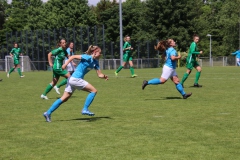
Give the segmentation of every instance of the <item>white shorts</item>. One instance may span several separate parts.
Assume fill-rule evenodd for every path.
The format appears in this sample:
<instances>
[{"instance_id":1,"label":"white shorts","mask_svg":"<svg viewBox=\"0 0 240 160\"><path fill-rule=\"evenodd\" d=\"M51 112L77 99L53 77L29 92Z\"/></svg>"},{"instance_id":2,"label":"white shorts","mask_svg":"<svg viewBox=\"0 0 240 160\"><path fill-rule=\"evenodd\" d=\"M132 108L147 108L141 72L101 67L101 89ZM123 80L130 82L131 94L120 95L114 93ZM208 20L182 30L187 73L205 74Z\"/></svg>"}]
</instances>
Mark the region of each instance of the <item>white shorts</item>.
<instances>
[{"instance_id":1,"label":"white shorts","mask_svg":"<svg viewBox=\"0 0 240 160\"><path fill-rule=\"evenodd\" d=\"M162 71L162 75L160 76L166 80L169 80L167 79L174 77L172 76L177 76L177 74L175 70L175 69L169 67L165 65L164 64Z\"/></svg>"},{"instance_id":2,"label":"white shorts","mask_svg":"<svg viewBox=\"0 0 240 160\"><path fill-rule=\"evenodd\" d=\"M88 82L80 78L78 78L70 77L68 80L68 82L66 86L65 91L69 93L73 93L76 89L81 90L84 88L88 85Z\"/></svg>"},{"instance_id":3,"label":"white shorts","mask_svg":"<svg viewBox=\"0 0 240 160\"><path fill-rule=\"evenodd\" d=\"M68 72L71 72L75 71L75 67L71 61L67 66L66 69ZM65 64L66 62L68 60L65 60Z\"/></svg>"}]
</instances>

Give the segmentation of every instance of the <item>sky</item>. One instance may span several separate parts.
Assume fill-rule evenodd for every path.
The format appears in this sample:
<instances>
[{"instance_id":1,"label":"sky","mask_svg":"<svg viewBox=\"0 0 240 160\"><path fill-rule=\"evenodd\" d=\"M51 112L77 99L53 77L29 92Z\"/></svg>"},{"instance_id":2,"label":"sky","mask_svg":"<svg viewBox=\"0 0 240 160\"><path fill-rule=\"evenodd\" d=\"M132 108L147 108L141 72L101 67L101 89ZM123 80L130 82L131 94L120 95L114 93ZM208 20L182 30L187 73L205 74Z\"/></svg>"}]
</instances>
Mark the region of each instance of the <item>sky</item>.
<instances>
[{"instance_id":1,"label":"sky","mask_svg":"<svg viewBox=\"0 0 240 160\"><path fill-rule=\"evenodd\" d=\"M101 0L88 0L90 6L91 5L95 5ZM47 2L49 0L42 0L43 2ZM11 3L12 0L8 0L8 3Z\"/></svg>"}]
</instances>

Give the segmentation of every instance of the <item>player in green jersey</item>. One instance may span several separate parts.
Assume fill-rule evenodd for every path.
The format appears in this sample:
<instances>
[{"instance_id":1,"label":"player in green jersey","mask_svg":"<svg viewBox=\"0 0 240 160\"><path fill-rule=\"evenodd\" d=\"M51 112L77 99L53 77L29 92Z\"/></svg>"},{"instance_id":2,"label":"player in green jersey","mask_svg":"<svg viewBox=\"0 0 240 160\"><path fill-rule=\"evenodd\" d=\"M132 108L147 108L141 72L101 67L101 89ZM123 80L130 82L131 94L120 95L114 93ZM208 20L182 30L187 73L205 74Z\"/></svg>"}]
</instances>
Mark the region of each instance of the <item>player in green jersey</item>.
<instances>
[{"instance_id":1,"label":"player in green jersey","mask_svg":"<svg viewBox=\"0 0 240 160\"><path fill-rule=\"evenodd\" d=\"M10 75L15 69L16 67L18 72L18 73L21 78L25 76L23 75L22 74L20 68L19 57L22 56L21 49L19 48L17 43L15 41L14 43L14 47L10 52L10 56L13 57L14 63L14 67L11 68L7 74L8 79Z\"/></svg>"},{"instance_id":2,"label":"player in green jersey","mask_svg":"<svg viewBox=\"0 0 240 160\"><path fill-rule=\"evenodd\" d=\"M76 65L73 61L71 62L67 65L66 69L70 74L71 76L74 71L75 71L75 67ZM59 92L60 87L66 85L67 83L67 79L62 80L59 84L58 84L54 86L54 88L58 95L59 93L60 95L60 90ZM68 53L69 57L73 55L74 55L73 48L74 50L74 44L75 43L71 42L70 41L69 46L66 50ZM68 59L66 56L65 61L65 63L64 61L65 64Z\"/></svg>"},{"instance_id":3,"label":"player in green jersey","mask_svg":"<svg viewBox=\"0 0 240 160\"><path fill-rule=\"evenodd\" d=\"M196 57L203 53L202 51L198 51L197 44L199 41L199 37L198 35L194 35L193 37L193 41L190 46L189 52L188 53L186 66L187 70L183 77L181 81L182 86L183 84L186 80L190 74L193 68L195 68L197 71L195 78L194 87L202 87L202 85L199 85L198 82L199 79L201 74L201 70L202 70L196 58L198 58Z\"/></svg>"},{"instance_id":4,"label":"player in green jersey","mask_svg":"<svg viewBox=\"0 0 240 160\"><path fill-rule=\"evenodd\" d=\"M123 66L120 66L115 72L116 77L121 70L126 64L128 62L130 66L130 69L132 78L133 78L137 76L134 72L133 64L132 59L132 52L133 48L131 47L130 40L130 36L126 35L124 38L125 44L124 42L123 50L124 54L123 55L123 61L124 61L122 65Z\"/></svg>"},{"instance_id":5,"label":"player in green jersey","mask_svg":"<svg viewBox=\"0 0 240 160\"><path fill-rule=\"evenodd\" d=\"M49 64L53 69L53 77L52 81L46 88L44 92L41 96L42 99L48 99L48 97L46 96L48 92L50 92L54 86L55 86L58 81L60 77L61 76L66 78L66 79L70 77L70 73L66 70L63 70L62 67L64 61L67 56L68 58L68 54L66 50L66 41L65 39L61 39L58 44L59 48L52 50L48 55L48 60ZM53 65L52 61L51 56L55 56L54 63Z\"/></svg>"}]
</instances>

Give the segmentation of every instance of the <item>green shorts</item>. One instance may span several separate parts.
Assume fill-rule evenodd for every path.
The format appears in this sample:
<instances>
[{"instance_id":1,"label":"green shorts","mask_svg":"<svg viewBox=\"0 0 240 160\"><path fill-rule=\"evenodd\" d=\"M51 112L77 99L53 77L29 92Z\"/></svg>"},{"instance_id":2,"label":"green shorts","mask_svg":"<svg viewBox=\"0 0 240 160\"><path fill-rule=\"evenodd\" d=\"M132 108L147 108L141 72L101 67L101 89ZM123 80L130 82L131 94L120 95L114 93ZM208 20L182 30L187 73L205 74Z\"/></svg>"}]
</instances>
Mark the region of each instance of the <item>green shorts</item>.
<instances>
[{"instance_id":1,"label":"green shorts","mask_svg":"<svg viewBox=\"0 0 240 160\"><path fill-rule=\"evenodd\" d=\"M190 62L187 62L186 67L187 69L191 70L196 67L200 65L199 64L197 61L191 61L193 62L188 63Z\"/></svg>"},{"instance_id":2,"label":"green shorts","mask_svg":"<svg viewBox=\"0 0 240 160\"><path fill-rule=\"evenodd\" d=\"M128 55L129 54L124 54L123 57L123 61L125 62L132 61L132 56Z\"/></svg>"},{"instance_id":3,"label":"green shorts","mask_svg":"<svg viewBox=\"0 0 240 160\"><path fill-rule=\"evenodd\" d=\"M60 76L64 76L69 73L68 72L67 70L54 70L53 68L53 78L59 78Z\"/></svg>"},{"instance_id":4,"label":"green shorts","mask_svg":"<svg viewBox=\"0 0 240 160\"><path fill-rule=\"evenodd\" d=\"M14 60L14 65L18 65L19 64L19 60Z\"/></svg>"}]
</instances>

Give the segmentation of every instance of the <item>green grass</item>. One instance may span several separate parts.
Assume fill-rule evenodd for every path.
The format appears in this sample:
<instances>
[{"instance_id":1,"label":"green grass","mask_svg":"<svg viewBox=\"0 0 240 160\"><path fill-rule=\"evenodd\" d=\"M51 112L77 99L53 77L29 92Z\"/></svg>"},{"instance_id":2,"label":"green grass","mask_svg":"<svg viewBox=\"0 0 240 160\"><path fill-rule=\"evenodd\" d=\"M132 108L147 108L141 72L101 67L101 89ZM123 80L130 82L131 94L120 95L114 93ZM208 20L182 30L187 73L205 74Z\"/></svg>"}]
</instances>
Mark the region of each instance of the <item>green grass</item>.
<instances>
[{"instance_id":1,"label":"green grass","mask_svg":"<svg viewBox=\"0 0 240 160\"><path fill-rule=\"evenodd\" d=\"M230 160L239 159L240 142L239 97L240 75L240 67L205 67L198 83L203 84L203 88L192 88L196 72L195 69L185 83L185 91L194 93L189 99L184 100L170 80L163 85L147 86L144 91L140 90L143 79L148 80L160 76L163 68L151 69L139 69L134 71L140 76L136 78L130 78L130 71L126 69L122 70L116 79L113 70L104 70L110 77L109 82L98 78L93 70L84 78L99 90L90 108L96 115L92 117L80 115L87 93L82 91L76 91L71 98L52 114L52 123L47 123L42 115L59 96L53 90L48 94L49 100L43 100L39 97L51 80L52 72L25 72L26 78L19 78L17 72L12 73L8 79L5 72L0 72L0 78L4 78L0 85L0 160L40 160L44 159L59 160L73 159L78 160L151 160L169 159L196 160ZM177 70L180 79L183 75L185 67ZM59 91L64 92L64 86Z\"/></svg>"}]
</instances>

